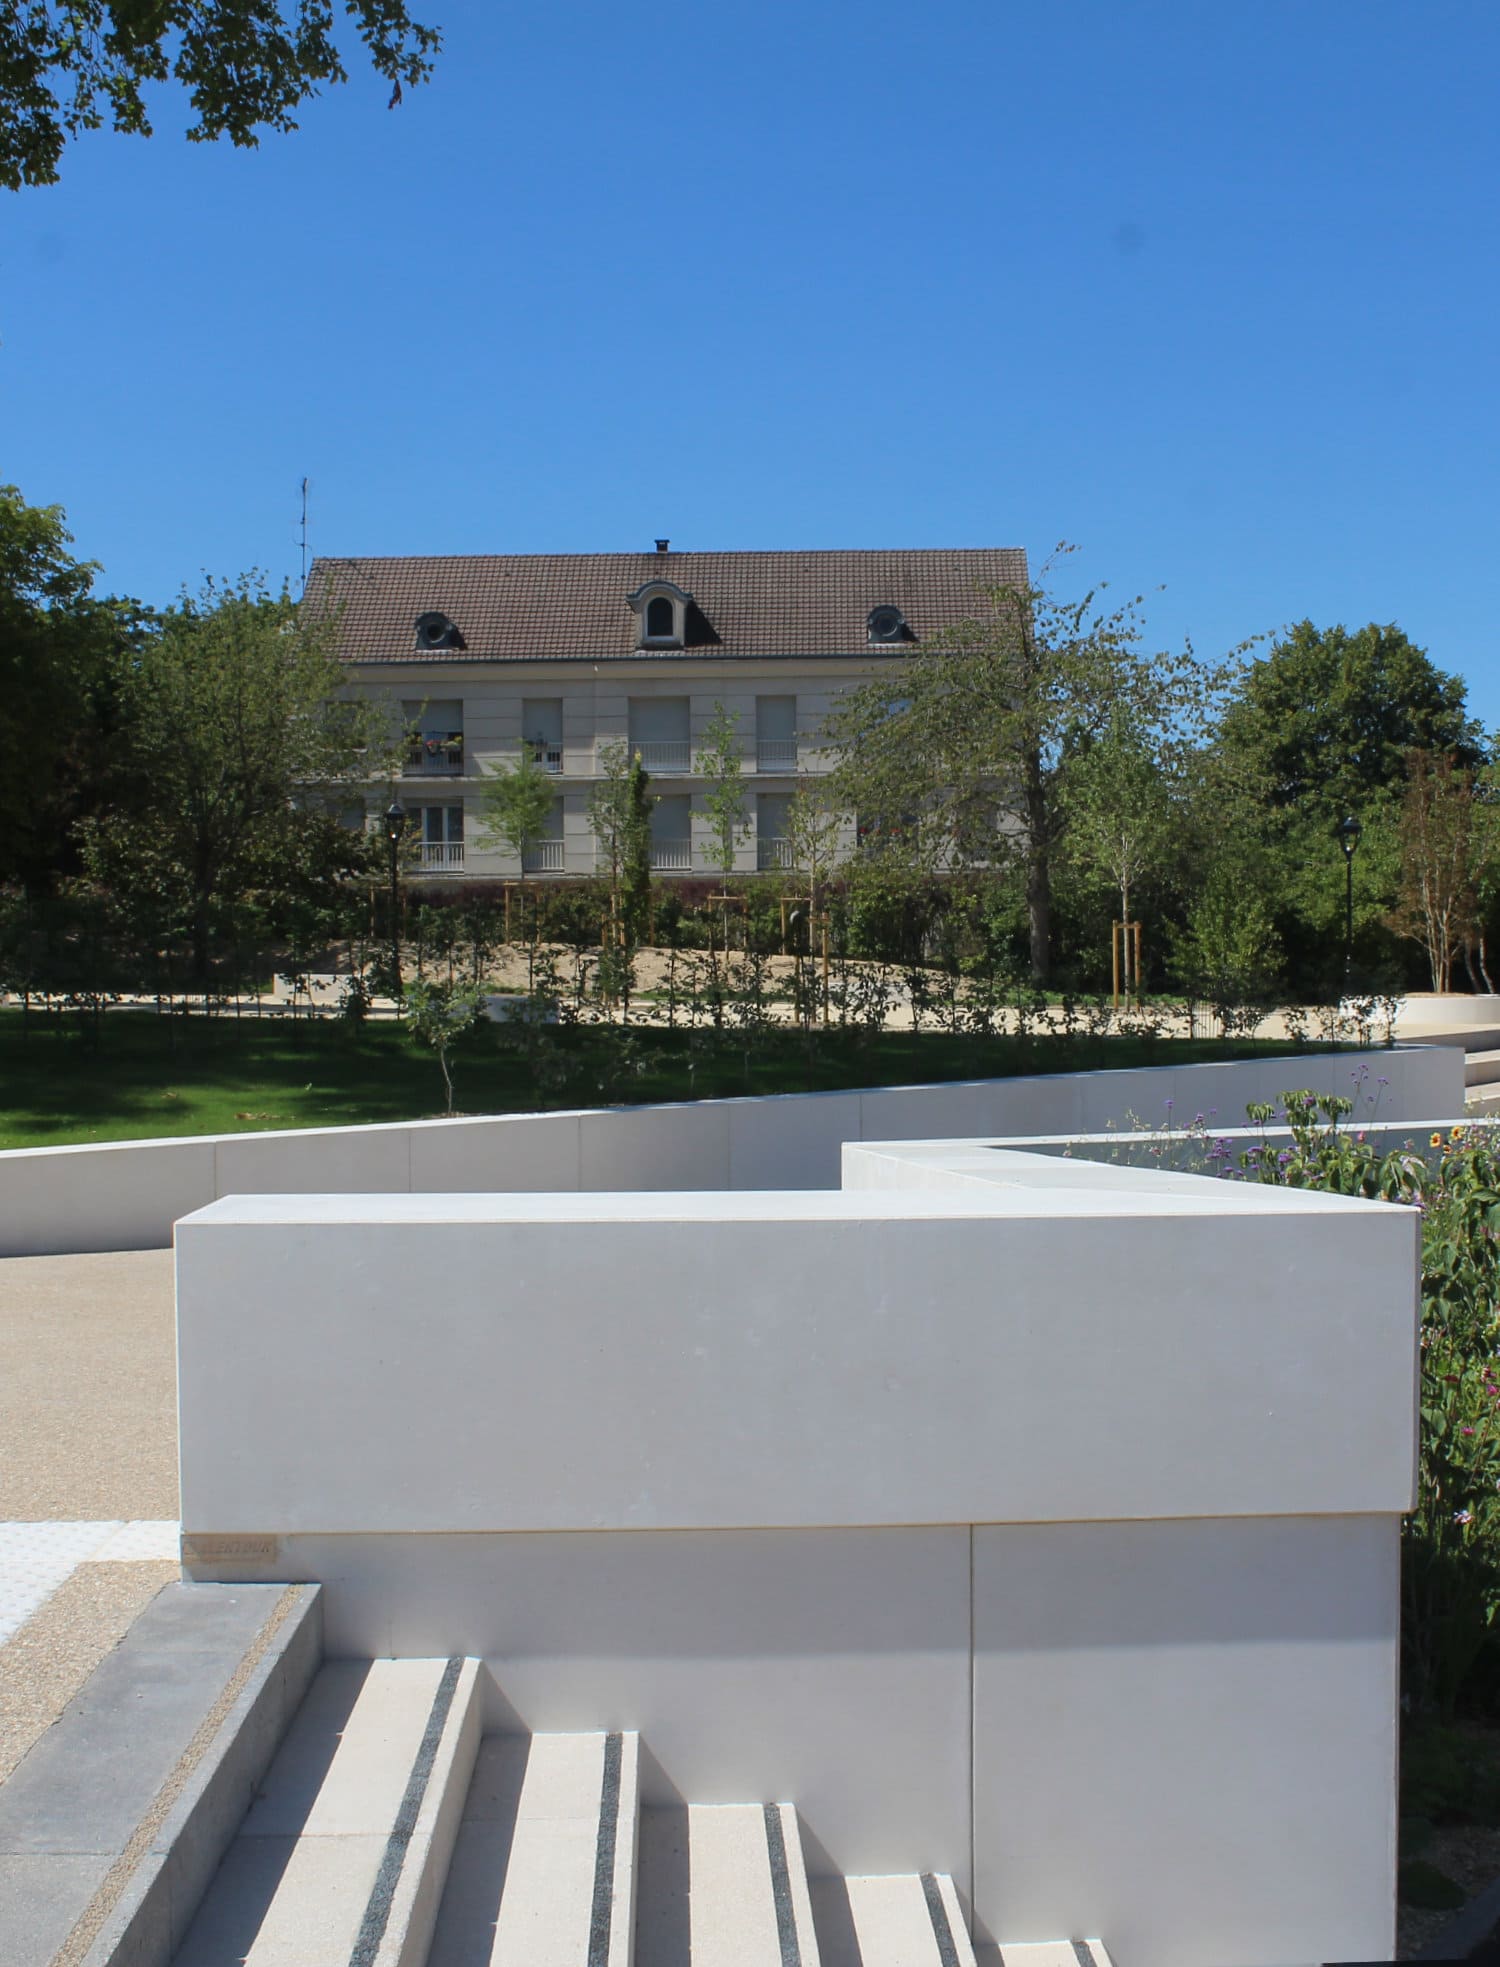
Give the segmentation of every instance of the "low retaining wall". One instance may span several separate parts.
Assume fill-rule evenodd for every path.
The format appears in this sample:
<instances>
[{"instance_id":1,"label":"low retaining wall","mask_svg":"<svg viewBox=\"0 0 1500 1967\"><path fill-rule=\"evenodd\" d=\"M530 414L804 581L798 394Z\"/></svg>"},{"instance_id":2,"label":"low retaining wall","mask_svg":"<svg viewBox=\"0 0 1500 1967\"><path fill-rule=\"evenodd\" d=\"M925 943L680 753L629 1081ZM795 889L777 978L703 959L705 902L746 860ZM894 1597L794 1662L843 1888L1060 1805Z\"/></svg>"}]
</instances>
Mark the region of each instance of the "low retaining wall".
<instances>
[{"instance_id":1,"label":"low retaining wall","mask_svg":"<svg viewBox=\"0 0 1500 1967\"><path fill-rule=\"evenodd\" d=\"M1243 1118L1245 1105L1295 1086L1352 1094L1385 1118L1450 1119L1464 1112L1464 1064L1461 1050L1423 1046L1364 1053L1296 1054L1279 1058L655 1106L28 1149L0 1153L0 1256L168 1247L177 1219L224 1195L246 1193L374 1193L836 1188L842 1143L870 1139L1084 1133L1211 1112L1225 1126Z\"/></svg>"},{"instance_id":2,"label":"low retaining wall","mask_svg":"<svg viewBox=\"0 0 1500 1967\"><path fill-rule=\"evenodd\" d=\"M639 1730L669 1783L692 1803L787 1797L834 1871L951 1871L984 1938L1101 1932L1122 1967L1225 1967L1389 1957L1393 1937L1400 1515L1414 1501L1417 1219L1413 1211L1337 1197L888 1138L845 1150L846 1192L231 1197L177 1226L183 1520L188 1562L197 1577L320 1580L333 1653L478 1657L487 1662L492 1726ZM866 1130L900 1113L886 1095L867 1095ZM987 1089L939 1089L968 1111Z\"/></svg>"}]
</instances>

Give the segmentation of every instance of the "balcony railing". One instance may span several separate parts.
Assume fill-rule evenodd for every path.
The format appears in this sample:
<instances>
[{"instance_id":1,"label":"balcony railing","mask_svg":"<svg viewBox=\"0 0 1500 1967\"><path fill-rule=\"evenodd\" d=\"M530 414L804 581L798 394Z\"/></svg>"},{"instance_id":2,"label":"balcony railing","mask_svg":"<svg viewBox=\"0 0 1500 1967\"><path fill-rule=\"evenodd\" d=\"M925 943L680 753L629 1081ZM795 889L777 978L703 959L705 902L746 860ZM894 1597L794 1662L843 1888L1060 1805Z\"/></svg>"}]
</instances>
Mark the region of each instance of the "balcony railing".
<instances>
[{"instance_id":1,"label":"balcony railing","mask_svg":"<svg viewBox=\"0 0 1500 1967\"><path fill-rule=\"evenodd\" d=\"M761 836L757 842L757 867L762 870L788 870L793 866L792 843L787 838Z\"/></svg>"},{"instance_id":2,"label":"balcony railing","mask_svg":"<svg viewBox=\"0 0 1500 1967\"><path fill-rule=\"evenodd\" d=\"M464 774L464 740L460 737L449 739L421 738L409 747L403 766L403 776L456 776Z\"/></svg>"},{"instance_id":3,"label":"balcony railing","mask_svg":"<svg viewBox=\"0 0 1500 1967\"><path fill-rule=\"evenodd\" d=\"M659 871L689 871L692 865L691 844L689 840L652 843L651 862L653 869Z\"/></svg>"},{"instance_id":4,"label":"balcony railing","mask_svg":"<svg viewBox=\"0 0 1500 1967\"><path fill-rule=\"evenodd\" d=\"M533 761L543 770L550 773L561 774L563 770L563 749L561 743L533 739L527 741Z\"/></svg>"},{"instance_id":5,"label":"balcony railing","mask_svg":"<svg viewBox=\"0 0 1500 1967\"><path fill-rule=\"evenodd\" d=\"M522 873L539 873L562 872L564 868L564 841L560 839L546 839L534 843L522 855Z\"/></svg>"},{"instance_id":6,"label":"balcony railing","mask_svg":"<svg viewBox=\"0 0 1500 1967\"><path fill-rule=\"evenodd\" d=\"M424 871L447 870L462 868L464 864L465 847L463 842L424 842L420 846L421 866Z\"/></svg>"},{"instance_id":7,"label":"balcony railing","mask_svg":"<svg viewBox=\"0 0 1500 1967\"><path fill-rule=\"evenodd\" d=\"M757 740L756 753L756 765L759 772L781 772L796 771L798 764L798 744L795 738L780 739L765 738Z\"/></svg>"},{"instance_id":8,"label":"balcony railing","mask_svg":"<svg viewBox=\"0 0 1500 1967\"><path fill-rule=\"evenodd\" d=\"M632 756L639 752L642 764L649 773L690 774L693 768L691 744L687 741L643 741L631 739L629 747Z\"/></svg>"}]
</instances>

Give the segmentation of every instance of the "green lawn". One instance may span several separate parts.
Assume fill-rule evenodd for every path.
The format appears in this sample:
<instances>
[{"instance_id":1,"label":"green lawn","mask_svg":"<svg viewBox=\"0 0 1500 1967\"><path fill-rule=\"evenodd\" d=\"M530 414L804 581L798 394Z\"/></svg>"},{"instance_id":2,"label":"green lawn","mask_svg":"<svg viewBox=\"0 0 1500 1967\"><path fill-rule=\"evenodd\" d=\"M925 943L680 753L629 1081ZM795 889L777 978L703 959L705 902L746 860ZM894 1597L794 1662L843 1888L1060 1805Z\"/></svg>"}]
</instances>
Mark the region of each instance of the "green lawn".
<instances>
[{"instance_id":1,"label":"green lawn","mask_svg":"<svg viewBox=\"0 0 1500 1967\"><path fill-rule=\"evenodd\" d=\"M442 1113L443 1091L436 1059L390 1022L348 1029L331 1020L165 1018L152 1013L112 1012L95 1028L75 1016L32 1017L26 1032L20 1010L0 1010L0 1149L146 1137L399 1121ZM730 1034L714 1044L702 1034L638 1027L622 1056L619 1038L585 1027L548 1033L549 1060L540 1079L493 1025L484 1025L465 1040L454 1063L457 1110L470 1114L758 1093L793 1092L1266 1055L1286 1050L1285 1042L1146 1039L957 1038L935 1033L888 1033L869 1041L836 1031L820 1035L811 1061L796 1033L756 1037L749 1052Z\"/></svg>"}]
</instances>

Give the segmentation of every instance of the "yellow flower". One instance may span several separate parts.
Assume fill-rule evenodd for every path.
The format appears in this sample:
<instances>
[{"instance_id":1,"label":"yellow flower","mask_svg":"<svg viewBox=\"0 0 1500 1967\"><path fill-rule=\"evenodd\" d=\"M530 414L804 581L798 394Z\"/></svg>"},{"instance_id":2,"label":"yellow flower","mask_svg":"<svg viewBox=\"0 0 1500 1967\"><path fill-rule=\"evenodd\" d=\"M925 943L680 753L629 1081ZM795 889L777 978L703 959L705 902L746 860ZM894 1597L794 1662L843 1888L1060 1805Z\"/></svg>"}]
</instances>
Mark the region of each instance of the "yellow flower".
<instances>
[{"instance_id":1,"label":"yellow flower","mask_svg":"<svg viewBox=\"0 0 1500 1967\"><path fill-rule=\"evenodd\" d=\"M1440 1147L1443 1143L1443 1138L1441 1132L1434 1131L1430 1136L1429 1145L1433 1147Z\"/></svg>"}]
</instances>

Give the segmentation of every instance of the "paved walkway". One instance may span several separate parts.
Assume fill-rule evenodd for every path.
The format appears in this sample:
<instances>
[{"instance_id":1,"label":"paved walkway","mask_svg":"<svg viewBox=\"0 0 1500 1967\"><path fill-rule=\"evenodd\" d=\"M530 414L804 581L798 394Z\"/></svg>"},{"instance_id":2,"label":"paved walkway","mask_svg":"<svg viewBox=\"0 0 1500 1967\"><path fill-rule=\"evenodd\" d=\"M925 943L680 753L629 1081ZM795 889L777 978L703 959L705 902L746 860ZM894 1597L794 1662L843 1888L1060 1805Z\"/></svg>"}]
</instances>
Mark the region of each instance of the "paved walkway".
<instances>
[{"instance_id":1,"label":"paved walkway","mask_svg":"<svg viewBox=\"0 0 1500 1967\"><path fill-rule=\"evenodd\" d=\"M176 1394L171 1252L146 1252L0 1260L0 1782L11 1772L163 1584L177 1577Z\"/></svg>"}]
</instances>

